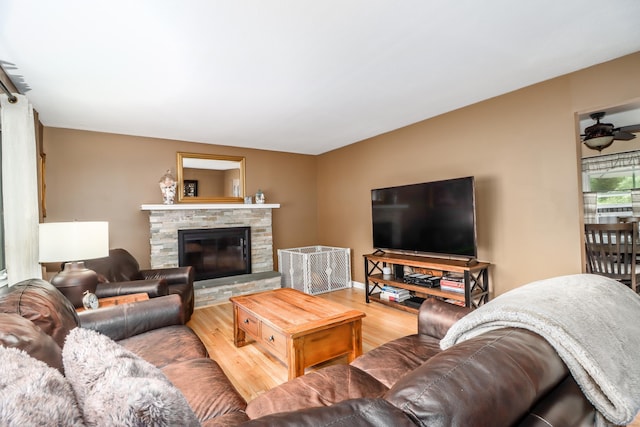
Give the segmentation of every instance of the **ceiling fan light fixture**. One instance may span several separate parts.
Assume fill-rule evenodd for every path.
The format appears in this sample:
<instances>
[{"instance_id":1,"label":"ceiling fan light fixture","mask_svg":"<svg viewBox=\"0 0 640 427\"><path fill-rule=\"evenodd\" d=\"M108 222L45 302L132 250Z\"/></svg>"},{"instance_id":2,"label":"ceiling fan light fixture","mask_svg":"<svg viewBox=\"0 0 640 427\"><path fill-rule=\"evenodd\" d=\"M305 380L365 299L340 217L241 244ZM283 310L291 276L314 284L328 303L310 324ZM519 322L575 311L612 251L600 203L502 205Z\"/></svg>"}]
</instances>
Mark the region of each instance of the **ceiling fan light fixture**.
<instances>
[{"instance_id":1,"label":"ceiling fan light fixture","mask_svg":"<svg viewBox=\"0 0 640 427\"><path fill-rule=\"evenodd\" d=\"M613 135L607 135L603 136L599 136L590 138L585 138L584 143L588 148L600 151L605 148L609 147L613 143L614 137Z\"/></svg>"}]
</instances>

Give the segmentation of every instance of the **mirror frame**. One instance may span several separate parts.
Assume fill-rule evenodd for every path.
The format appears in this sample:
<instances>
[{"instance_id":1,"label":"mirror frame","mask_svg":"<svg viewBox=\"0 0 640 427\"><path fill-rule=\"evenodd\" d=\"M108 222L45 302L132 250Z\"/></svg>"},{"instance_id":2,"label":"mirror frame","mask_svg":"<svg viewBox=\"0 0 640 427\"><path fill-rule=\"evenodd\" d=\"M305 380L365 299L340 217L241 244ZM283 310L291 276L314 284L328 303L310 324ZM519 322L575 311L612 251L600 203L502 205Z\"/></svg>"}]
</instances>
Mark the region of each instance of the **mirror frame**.
<instances>
[{"instance_id":1,"label":"mirror frame","mask_svg":"<svg viewBox=\"0 0 640 427\"><path fill-rule=\"evenodd\" d=\"M240 156L215 155L183 152L177 152L177 156L176 165L178 190L176 191L178 203L244 203L245 189L245 158ZM183 160L189 158L211 160L237 161L239 163L240 175L240 197L202 197L198 196L192 197L184 197L184 183Z\"/></svg>"}]
</instances>

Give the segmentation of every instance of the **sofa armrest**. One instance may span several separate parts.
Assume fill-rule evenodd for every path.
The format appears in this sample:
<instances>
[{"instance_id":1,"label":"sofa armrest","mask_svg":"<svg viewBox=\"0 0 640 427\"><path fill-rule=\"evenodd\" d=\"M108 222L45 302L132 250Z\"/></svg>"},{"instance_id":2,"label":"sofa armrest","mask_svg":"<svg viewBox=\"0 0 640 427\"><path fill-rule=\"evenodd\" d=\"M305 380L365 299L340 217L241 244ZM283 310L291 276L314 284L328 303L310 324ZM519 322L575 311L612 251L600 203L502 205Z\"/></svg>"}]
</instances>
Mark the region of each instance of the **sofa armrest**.
<instances>
[{"instance_id":1,"label":"sofa armrest","mask_svg":"<svg viewBox=\"0 0 640 427\"><path fill-rule=\"evenodd\" d=\"M445 302L436 298L427 298L422 304L419 310L418 319L418 333L428 335L441 340L446 334L450 327L458 320L473 310L472 308L457 306L457 305Z\"/></svg>"},{"instance_id":2,"label":"sofa armrest","mask_svg":"<svg viewBox=\"0 0 640 427\"><path fill-rule=\"evenodd\" d=\"M433 356L411 372L399 379L383 397L397 407L410 414L424 426L436 425L441 426L513 426L537 402L545 396L568 375L568 370L553 347L541 336L522 328L503 328L487 332L462 342Z\"/></svg>"},{"instance_id":3,"label":"sofa armrest","mask_svg":"<svg viewBox=\"0 0 640 427\"><path fill-rule=\"evenodd\" d=\"M165 279L168 285L177 284L184 284L188 283L192 284L194 279L194 272L192 266L188 266L184 267L175 267L140 270L140 274L146 279Z\"/></svg>"},{"instance_id":4,"label":"sofa armrest","mask_svg":"<svg viewBox=\"0 0 640 427\"><path fill-rule=\"evenodd\" d=\"M108 282L98 284L96 291L97 298L102 298L139 293L146 293L151 298L155 298L161 296L169 295L168 285L165 279L150 279L148 280L140 280L117 282Z\"/></svg>"},{"instance_id":5,"label":"sofa armrest","mask_svg":"<svg viewBox=\"0 0 640 427\"><path fill-rule=\"evenodd\" d=\"M179 295L169 295L147 300L93 310L86 310L78 314L81 327L95 330L117 341L146 332L168 326L184 324L184 317L181 307L181 301Z\"/></svg>"}]
</instances>

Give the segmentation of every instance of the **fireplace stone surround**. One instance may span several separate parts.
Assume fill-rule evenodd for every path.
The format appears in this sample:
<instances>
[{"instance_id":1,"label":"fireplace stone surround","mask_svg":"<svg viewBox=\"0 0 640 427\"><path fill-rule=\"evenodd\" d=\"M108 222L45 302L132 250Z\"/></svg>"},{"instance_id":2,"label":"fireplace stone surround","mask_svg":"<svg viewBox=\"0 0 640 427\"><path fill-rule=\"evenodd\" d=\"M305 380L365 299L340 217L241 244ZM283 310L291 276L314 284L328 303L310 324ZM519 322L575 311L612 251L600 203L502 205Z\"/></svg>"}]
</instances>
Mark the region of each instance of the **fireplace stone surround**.
<instances>
[{"instance_id":1,"label":"fireplace stone surround","mask_svg":"<svg viewBox=\"0 0 640 427\"><path fill-rule=\"evenodd\" d=\"M279 208L280 204L175 204L171 205L157 204L141 205L141 211L149 211L151 253L150 258L151 268L177 267L179 263L178 258L178 230L210 228L251 227L251 266L252 274L194 282L195 306L200 307L225 301L232 296L282 287L279 273L274 272L273 257L272 209Z\"/></svg>"}]
</instances>

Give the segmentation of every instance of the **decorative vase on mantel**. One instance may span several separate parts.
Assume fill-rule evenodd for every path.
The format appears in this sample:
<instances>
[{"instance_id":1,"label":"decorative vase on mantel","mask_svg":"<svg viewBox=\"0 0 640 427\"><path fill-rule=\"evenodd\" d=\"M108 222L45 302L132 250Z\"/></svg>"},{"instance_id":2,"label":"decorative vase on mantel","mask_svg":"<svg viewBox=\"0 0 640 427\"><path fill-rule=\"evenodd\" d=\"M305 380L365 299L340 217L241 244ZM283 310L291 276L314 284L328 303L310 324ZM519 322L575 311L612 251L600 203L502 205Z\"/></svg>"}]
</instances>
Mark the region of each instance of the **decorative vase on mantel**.
<instances>
[{"instance_id":1,"label":"decorative vase on mantel","mask_svg":"<svg viewBox=\"0 0 640 427\"><path fill-rule=\"evenodd\" d=\"M265 196L261 189L258 189L255 196L255 203L260 204L264 204L265 202Z\"/></svg>"},{"instance_id":2,"label":"decorative vase on mantel","mask_svg":"<svg viewBox=\"0 0 640 427\"><path fill-rule=\"evenodd\" d=\"M163 204L173 204L175 200L176 190L177 183L173 175L170 170L167 170L165 174L160 178L159 185L162 193L163 199Z\"/></svg>"}]
</instances>

